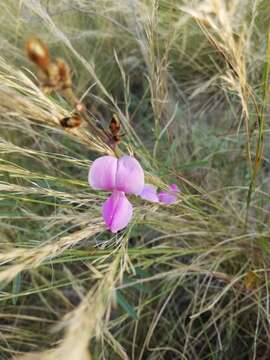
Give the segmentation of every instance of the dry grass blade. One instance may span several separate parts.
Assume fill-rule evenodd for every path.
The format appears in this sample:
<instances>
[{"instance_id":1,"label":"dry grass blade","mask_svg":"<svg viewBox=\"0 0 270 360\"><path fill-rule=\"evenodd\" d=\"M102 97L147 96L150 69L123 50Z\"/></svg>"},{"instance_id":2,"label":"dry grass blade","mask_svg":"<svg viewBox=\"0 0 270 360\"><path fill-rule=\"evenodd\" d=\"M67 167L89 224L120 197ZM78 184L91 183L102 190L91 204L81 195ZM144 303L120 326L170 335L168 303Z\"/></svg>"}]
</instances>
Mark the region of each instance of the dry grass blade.
<instances>
[{"instance_id":1,"label":"dry grass blade","mask_svg":"<svg viewBox=\"0 0 270 360\"><path fill-rule=\"evenodd\" d=\"M0 360L31 360L118 360L207 359L268 360L270 351L269 332L270 212L269 56L270 7L268 0L193 0L157 0L153 1L113 0L100 1L70 0L57 1L3 0L0 4L0 242ZM168 191L170 184L177 184L181 191L173 204L145 201L139 196L126 194L133 208L132 220L122 232L112 233L105 228L101 209L109 194L89 187L87 179L89 168L94 160L105 154L115 155L128 154L137 158L145 172L145 183L155 185L159 191Z\"/></svg>"}]
</instances>

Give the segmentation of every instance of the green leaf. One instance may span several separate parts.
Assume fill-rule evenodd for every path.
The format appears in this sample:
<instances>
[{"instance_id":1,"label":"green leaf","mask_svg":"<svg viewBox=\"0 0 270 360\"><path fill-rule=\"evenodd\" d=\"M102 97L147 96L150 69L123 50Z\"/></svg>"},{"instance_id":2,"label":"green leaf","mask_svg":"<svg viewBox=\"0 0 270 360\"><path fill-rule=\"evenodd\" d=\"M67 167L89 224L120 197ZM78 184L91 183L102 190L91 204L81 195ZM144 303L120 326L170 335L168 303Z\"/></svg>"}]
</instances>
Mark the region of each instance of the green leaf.
<instances>
[{"instance_id":1,"label":"green leaf","mask_svg":"<svg viewBox=\"0 0 270 360\"><path fill-rule=\"evenodd\" d=\"M142 283L138 283L136 284L132 284L132 286L131 287L136 289L137 290L142 291L142 292L147 294L151 293L151 289L143 284ZM125 276L124 277L124 284L127 284L132 283L137 280L135 279L131 279Z\"/></svg>"},{"instance_id":2,"label":"green leaf","mask_svg":"<svg viewBox=\"0 0 270 360\"><path fill-rule=\"evenodd\" d=\"M135 320L139 320L138 316L135 309L134 308L125 298L120 292L118 289L116 292L116 297L117 303L121 306L123 310L127 312L129 316L130 316Z\"/></svg>"}]
</instances>

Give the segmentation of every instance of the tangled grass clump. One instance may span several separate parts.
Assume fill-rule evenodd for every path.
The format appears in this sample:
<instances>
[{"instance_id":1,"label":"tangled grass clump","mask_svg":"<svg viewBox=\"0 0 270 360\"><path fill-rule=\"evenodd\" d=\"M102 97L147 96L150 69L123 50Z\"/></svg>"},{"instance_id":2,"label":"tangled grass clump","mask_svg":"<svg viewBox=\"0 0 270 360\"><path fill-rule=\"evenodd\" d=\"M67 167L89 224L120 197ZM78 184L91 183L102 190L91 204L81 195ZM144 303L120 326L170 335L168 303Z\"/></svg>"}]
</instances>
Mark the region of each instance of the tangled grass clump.
<instances>
[{"instance_id":1,"label":"tangled grass clump","mask_svg":"<svg viewBox=\"0 0 270 360\"><path fill-rule=\"evenodd\" d=\"M270 7L267 0L205 0L201 1L173 0L138 1L124 0L86 1L82 0L3 0L0 4L0 254L1 267L0 272L0 359L49 360L129 359L133 360L184 359L236 359L268 360L270 356L269 333L270 209L269 132ZM128 226L116 233L107 232L100 210L107 194L91 189L87 181L89 167L99 155L134 156L144 169L145 183L161 190L160 194L168 194L167 184L176 183L182 192L171 205L132 199L133 216Z\"/></svg>"}]
</instances>

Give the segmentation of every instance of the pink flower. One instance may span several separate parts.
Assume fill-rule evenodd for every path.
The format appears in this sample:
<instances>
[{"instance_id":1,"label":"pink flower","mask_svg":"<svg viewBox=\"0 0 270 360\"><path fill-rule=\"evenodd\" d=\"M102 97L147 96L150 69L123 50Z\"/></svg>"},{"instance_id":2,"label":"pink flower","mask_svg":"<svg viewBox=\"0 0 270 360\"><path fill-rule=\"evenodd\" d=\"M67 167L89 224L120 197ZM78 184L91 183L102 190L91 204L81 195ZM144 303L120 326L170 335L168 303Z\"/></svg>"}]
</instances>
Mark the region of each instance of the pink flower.
<instances>
[{"instance_id":1,"label":"pink flower","mask_svg":"<svg viewBox=\"0 0 270 360\"><path fill-rule=\"evenodd\" d=\"M159 202L159 198L157 192L157 187L151 184L145 184L142 192L140 193L140 197L146 200L153 202Z\"/></svg>"},{"instance_id":2,"label":"pink flower","mask_svg":"<svg viewBox=\"0 0 270 360\"><path fill-rule=\"evenodd\" d=\"M161 202L169 205L175 203L177 200L177 196L180 191L180 190L176 184L171 184L169 187L169 191L161 191L157 194L157 188L153 185L149 184L145 184L143 190L140 195L143 199L154 202Z\"/></svg>"},{"instance_id":3,"label":"pink flower","mask_svg":"<svg viewBox=\"0 0 270 360\"><path fill-rule=\"evenodd\" d=\"M127 198L125 194L131 194L138 195L144 199L156 203L161 202L167 204L173 204L177 199L177 195L180 191L176 184L169 185L169 191L161 191L157 194L157 189L154 185L148 184L144 184L144 173L142 168L138 161L133 157L129 156L124 156L119 159L113 156L102 156L94 161L89 171L88 182L93 189L113 192L104 203L102 207L102 215L108 229L114 233L126 227L132 217L133 211L132 205Z\"/></svg>"},{"instance_id":4,"label":"pink flower","mask_svg":"<svg viewBox=\"0 0 270 360\"><path fill-rule=\"evenodd\" d=\"M132 217L133 209L131 204L125 195L125 193L138 195L143 191L144 185L144 173L142 167L136 159L130 156L124 156L119 159L112 156L103 156L94 161L90 169L88 179L90 186L96 190L111 191L112 195L104 202L102 209L102 214L105 222L108 229L114 233L126 227Z\"/></svg>"},{"instance_id":5,"label":"pink flower","mask_svg":"<svg viewBox=\"0 0 270 360\"><path fill-rule=\"evenodd\" d=\"M160 191L159 195L158 193L159 201L161 202L169 205L175 203L177 200L177 196L179 192L180 194L180 190L176 184L173 184L169 185L169 191Z\"/></svg>"}]
</instances>

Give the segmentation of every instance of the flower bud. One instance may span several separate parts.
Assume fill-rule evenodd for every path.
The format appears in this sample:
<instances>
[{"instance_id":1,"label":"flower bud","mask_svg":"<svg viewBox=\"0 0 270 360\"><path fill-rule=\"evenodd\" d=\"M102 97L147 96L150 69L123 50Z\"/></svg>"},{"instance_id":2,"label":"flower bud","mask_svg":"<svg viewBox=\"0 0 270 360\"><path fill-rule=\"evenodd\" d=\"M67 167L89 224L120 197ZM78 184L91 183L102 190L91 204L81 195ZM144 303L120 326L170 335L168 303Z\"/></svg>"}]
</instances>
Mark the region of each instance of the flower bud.
<instances>
[{"instance_id":1,"label":"flower bud","mask_svg":"<svg viewBox=\"0 0 270 360\"><path fill-rule=\"evenodd\" d=\"M32 37L27 41L26 46L26 48L28 56L31 60L39 66L42 70L47 71L48 67L50 63L50 56L49 51L47 45L43 43L40 39L33 37Z\"/></svg>"}]
</instances>

